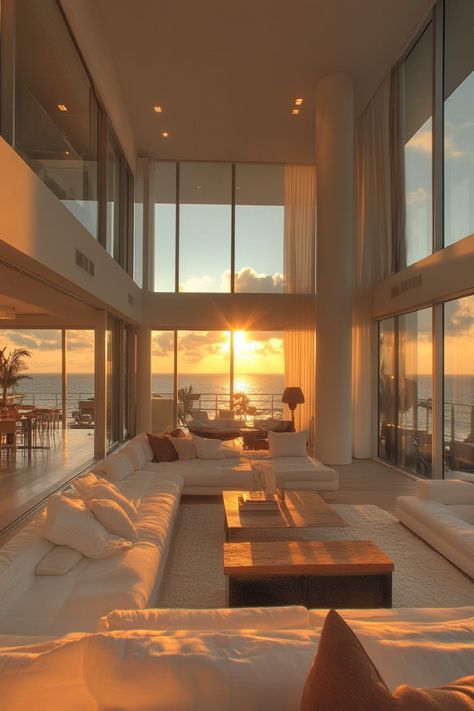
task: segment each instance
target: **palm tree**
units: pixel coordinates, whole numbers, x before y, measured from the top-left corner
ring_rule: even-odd
[[[14,389],[18,382],[23,379],[31,377],[23,373],[28,367],[24,359],[31,357],[31,353],[26,349],[22,348],[11,350],[7,356],[5,346],[0,352],[0,385],[2,392],[2,397],[0,401],[0,406],[7,407],[8,392],[9,388]]]

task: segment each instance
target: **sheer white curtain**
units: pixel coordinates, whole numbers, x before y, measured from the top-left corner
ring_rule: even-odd
[[[285,166],[285,203],[284,248],[285,289],[286,293],[314,294],[315,239],[315,170],[313,166],[290,166]],[[305,328],[284,330],[285,386],[300,386],[304,394],[305,403],[297,407],[295,413],[296,430],[308,429],[311,442],[314,436],[315,390],[315,331],[312,310],[306,300],[302,307],[308,310]]]
[[[390,76],[379,89],[359,120],[356,153],[356,220],[354,256],[353,342],[353,456],[357,458],[372,457],[372,383],[376,365],[373,354],[372,341],[371,292],[374,282],[392,273],[394,254],[391,221],[390,172],[391,168],[389,131],[390,125]]]

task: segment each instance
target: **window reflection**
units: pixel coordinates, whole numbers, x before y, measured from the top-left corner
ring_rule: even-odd
[[[444,99],[445,223],[445,246],[449,245],[469,235],[474,233],[474,71],[473,31],[474,23],[474,3],[470,0],[448,0],[445,4],[445,42]]]
[[[399,266],[407,266],[431,254],[432,250],[432,44],[433,44],[431,23],[410,53],[403,65],[404,94],[405,136],[404,158],[405,162],[405,235],[406,263]]]
[[[15,103],[15,149],[42,180],[94,237],[98,238],[98,193],[97,170],[98,142],[98,106],[89,81],[56,3],[49,0],[16,0],[16,32]]]

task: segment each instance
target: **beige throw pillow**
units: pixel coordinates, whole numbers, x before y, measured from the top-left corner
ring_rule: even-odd
[[[194,445],[192,439],[177,437],[173,437],[169,435],[164,435],[171,442],[175,449],[178,455],[179,460],[190,460],[196,458],[196,450]]]
[[[224,454],[221,450],[222,441],[218,439],[203,438],[192,434],[191,436],[196,452],[198,458],[212,460],[224,458]]]
[[[129,517],[137,516],[137,510],[134,504],[120,492],[116,486],[104,479],[98,479],[97,482],[90,484],[83,482],[82,477],[71,482],[73,486],[84,500],[92,498],[97,499],[115,500],[129,516]]]
[[[87,499],[86,504],[96,518],[104,527],[110,533],[119,536],[132,542],[136,542],[138,539],[136,528],[125,511],[116,501],[104,499]]]
[[[35,574],[39,576],[60,576],[64,575],[74,568],[77,563],[84,557],[82,553],[77,550],[65,545],[56,546],[37,563],[35,570]]]
[[[131,542],[110,534],[97,520],[82,501],[70,499],[59,494],[54,494],[49,498],[46,510],[46,519],[43,531],[43,537],[57,545],[65,545],[73,548],[89,558],[104,558],[131,547]]]
[[[270,454],[271,457],[303,457],[307,455],[306,446],[306,431],[301,432],[283,433],[272,432],[268,432],[268,438]]]

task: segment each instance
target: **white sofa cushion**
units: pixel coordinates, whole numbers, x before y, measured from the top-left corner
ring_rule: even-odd
[[[138,538],[137,532],[134,525],[125,511],[116,501],[105,499],[92,499],[86,500],[86,505],[96,518],[108,532],[135,543]]]
[[[39,561],[35,569],[35,575],[42,576],[58,576],[63,575],[70,571],[83,557],[82,553],[75,549],[68,546],[60,545],[62,546],[56,546]]]
[[[418,498],[435,501],[441,504],[449,505],[454,504],[469,504],[474,505],[474,486],[465,481],[457,480],[417,480],[415,493]]]
[[[93,711],[97,706],[84,681],[83,668],[86,639],[83,635],[71,634],[66,637],[37,644],[28,644],[25,637],[25,646],[11,648],[0,646],[0,706],[3,711],[65,711]]]
[[[127,456],[131,460],[135,470],[142,470],[147,461],[145,454],[144,448],[137,442],[131,441],[125,446],[120,450],[120,454]]]
[[[192,434],[191,437],[193,443],[196,451],[197,457],[201,459],[211,460],[222,459],[224,458],[224,454],[221,450],[222,440],[205,438]]]
[[[307,445],[306,440],[307,435],[305,431],[301,432],[284,433],[274,432],[268,432],[269,449],[271,457],[303,457],[307,454],[306,449]]]
[[[99,474],[114,483],[117,483],[134,472],[134,465],[129,457],[119,453],[111,455],[94,467],[94,473]]]
[[[84,669],[85,682],[100,707],[138,711],[153,709],[157,711],[221,711],[228,709],[287,711],[298,708],[304,682],[312,660],[319,635],[311,631],[289,631],[250,633],[194,632],[186,633],[154,634],[148,631],[133,631],[91,635],[86,642]]]
[[[131,546],[130,542],[116,536],[111,535],[96,519],[83,502],[77,500],[73,500],[59,494],[54,494],[48,499],[46,520],[43,530],[43,536],[49,541],[57,545],[66,545],[79,551],[88,558],[105,558]]]
[[[97,631],[106,631],[140,629],[155,630],[199,630],[203,631],[216,630],[244,629],[249,630],[306,629],[310,627],[308,610],[301,606],[290,606],[286,607],[269,607],[209,609],[157,609],[135,610],[116,610],[100,619]]]
[[[132,439],[130,443],[141,448],[147,462],[152,461],[154,456],[153,451],[149,443],[148,438],[146,432],[145,433],[141,433],[137,435]]]
[[[135,504],[122,494],[116,486],[103,478],[91,484],[84,484],[82,477],[72,482],[73,487],[77,490],[81,497],[86,501],[90,498],[99,499],[111,500],[115,501],[125,510],[129,517],[133,517],[137,514],[137,510]]]

